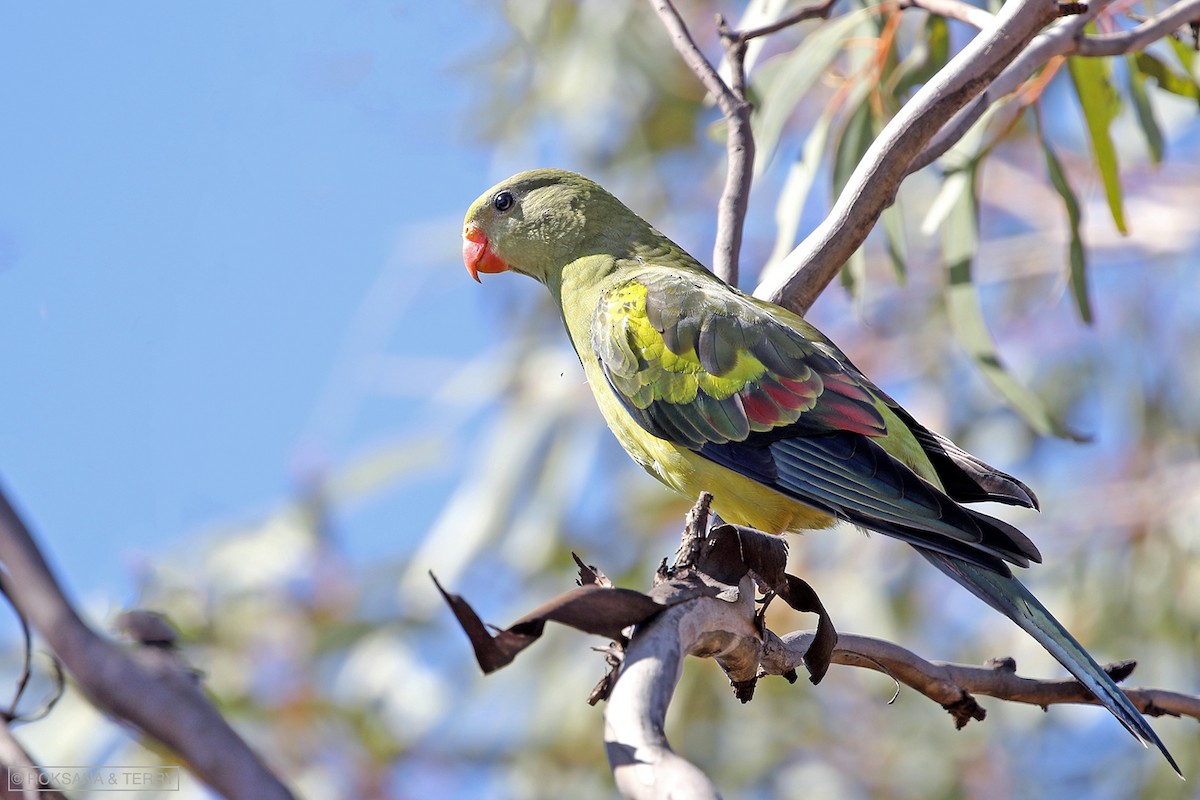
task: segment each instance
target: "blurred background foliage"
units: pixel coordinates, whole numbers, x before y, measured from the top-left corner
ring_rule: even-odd
[[[357,461],[313,478],[286,506],[211,526],[144,568],[138,605],[166,613],[215,701],[304,797],[612,797],[599,711],[583,702],[605,665],[584,635],[554,631],[505,671],[481,678],[464,639],[433,589],[429,571],[501,626],[573,583],[572,550],[629,588],[647,588],[656,562],[672,553],[687,504],[635,469],[605,431],[559,323],[537,286],[505,277],[486,281],[492,338],[470,359],[425,370],[421,410]],[[863,369],[926,424],[1036,487],[1044,512],[999,511],[1038,541],[1047,562],[1028,573],[1029,584],[1101,661],[1137,657],[1136,684],[1200,692],[1200,279],[1195,253],[1200,241],[1200,131],[1196,113],[1200,64],[1187,36],[1132,58],[1050,65],[1031,86],[1000,104],[943,160],[909,179],[878,230],[809,314]],[[730,798],[1194,797],[1200,752],[1195,720],[1154,723],[1192,781],[1183,784],[1097,708],[1029,708],[985,700],[989,719],[956,732],[949,716],[920,696],[872,672],[835,667],[820,687],[766,680],[749,706],[738,705],[713,663],[689,663],[669,719],[672,744],[707,770]],[[722,123],[644,2],[509,0],[509,31],[459,73],[477,91],[473,122],[497,165],[476,190],[522,166],[562,163],[593,175],[702,260],[710,253],[723,166]],[[754,44],[749,62],[759,154],[741,275],[746,290],[818,221],[881,125],[973,32],[916,10],[851,1],[826,22],[808,22]],[[889,638],[929,658],[975,662],[1010,654],[1033,677],[1062,672],[1035,644],[893,542],[844,529],[792,542],[792,569],[815,585],[840,629]],[[165,763],[70,690],[48,719],[20,729],[32,751],[49,763]],[[428,486],[441,508],[430,525],[397,516],[395,551],[364,566],[347,559],[337,520],[351,509],[405,485]],[[744,27],[774,19],[797,4],[768,0],[744,6],[704,2],[680,4],[704,50],[719,54],[712,18],[721,11]],[[379,367],[396,375],[426,357],[421,342],[392,337]],[[1155,6],[1125,3],[1101,27],[1118,31]],[[770,624],[778,631],[811,627],[813,620],[778,609]],[[120,609],[92,610],[111,621]]]

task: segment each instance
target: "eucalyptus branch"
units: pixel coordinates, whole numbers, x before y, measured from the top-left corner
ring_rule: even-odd
[[[1155,41],[1170,35],[1187,24],[1200,22],[1200,0],[1182,0],[1127,31],[1117,33],[1088,35],[1077,38],[1072,54],[1093,57],[1114,56],[1143,50]]]
[[[758,286],[755,294],[804,313],[866,238],[884,209],[891,204],[909,167],[943,125],[994,80],[1058,14],[1058,6],[1046,0],[1009,0],[988,26],[919,91],[885,127],[858,164],[826,219],[779,264],[774,276]]]
[[[1125,32],[1099,35],[1086,35],[1083,28],[1112,0],[1093,0],[1086,12],[1063,22],[1041,34],[969,105],[958,112],[934,138],[909,168],[910,173],[923,168],[942,156],[960,139],[991,105],[1015,91],[1038,70],[1055,57],[1075,55],[1093,57],[1111,56],[1141,50],[1193,20],[1200,19],[1200,0],[1182,0],[1154,17]]]
[[[982,666],[929,661],[897,644],[867,636],[840,633],[831,663],[871,669],[883,673],[945,707],[959,722],[959,728],[970,719],[984,719],[972,695],[982,695],[1002,700],[1046,707],[1058,704],[1098,704],[1096,698],[1074,678],[1036,679],[1019,676],[1012,658],[994,659]],[[1185,716],[1200,720],[1200,696],[1150,688],[1122,688],[1141,713],[1151,716]],[[764,674],[784,674],[797,668],[813,637],[812,632],[793,632],[777,638],[770,634],[763,662]],[[1104,668],[1116,681],[1130,675],[1136,662],[1126,661],[1108,665]]]
[[[740,252],[753,174],[755,144],[750,122],[752,107],[745,95],[745,59],[747,43],[753,39],[774,33],[806,20],[828,17],[837,0],[824,0],[798,10],[770,24],[743,31],[732,30],[722,18],[718,16],[718,30],[730,69],[730,82],[726,82],[699,49],[671,0],[651,0],[651,4],[666,28],[676,49],[693,72],[715,99],[727,123],[727,168],[725,184],[718,205],[717,229],[712,264],[713,272],[731,285],[738,282]]]
[[[731,63],[736,60],[732,87],[725,82],[697,46],[686,25],[670,0],[651,0],[651,4],[666,28],[677,51],[715,99],[727,122],[727,171],[725,187],[718,204],[718,224],[712,267],[715,273],[730,284],[736,284],[744,218],[746,213],[754,156],[754,142],[750,127],[751,105],[745,100],[743,62],[746,40],[727,39]]]
[[[152,646],[123,647],[97,633],[83,621],[65,597],[23,521],[0,490],[0,585],[22,617],[28,620],[88,696],[100,708],[177,752],[193,773],[225,797],[283,800],[293,797],[213,707],[197,683],[194,673],[170,650]]]
[[[805,7],[785,16],[774,22],[760,27],[738,32],[737,36],[744,41],[748,41],[752,39],[778,32],[801,22],[813,19],[824,19],[828,18],[837,0],[823,0],[812,5]]]
[[[759,627],[752,598],[752,584],[744,579],[733,602],[713,597],[699,597],[669,608],[635,630],[605,707],[605,744],[616,784],[623,797],[648,800],[676,797],[719,798],[716,787],[700,769],[673,751],[664,733],[665,716],[682,671],[684,655],[716,658],[735,686],[774,674],[794,682],[815,634],[797,631],[780,637]],[[879,671],[941,705],[953,718],[957,727],[987,717],[975,694],[1045,707],[1064,703],[1096,704],[1094,696],[1074,679],[1036,679],[1019,676],[1012,658],[995,659],[982,666],[929,661],[897,644],[867,636],[839,633],[831,663]],[[1170,715],[1200,719],[1200,696],[1147,688],[1123,689],[1141,713],[1153,716]],[[1114,681],[1130,675],[1136,662],[1126,661],[1105,667]]]
[[[665,716],[683,669],[683,658],[710,643],[717,643],[716,655],[748,646],[756,648],[751,591],[742,593],[736,604],[704,596],[673,607],[637,629],[626,650],[623,663],[605,706],[605,747],[617,787],[623,797],[638,800],[683,797],[705,800],[721,796],[702,770],[673,751],[665,735]]]

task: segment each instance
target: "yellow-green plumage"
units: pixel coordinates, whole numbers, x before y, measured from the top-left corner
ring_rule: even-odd
[[[841,519],[906,541],[930,562],[1025,629],[1074,674],[1140,741],[1154,743],[1175,766],[1154,732],[1090,656],[1011,573],[1009,566],[1041,560],[1037,549],[1017,528],[961,505],[983,500],[1035,507],[1037,501],[1025,485],[987,465],[922,426],[869,381],[827,338],[796,314],[730,288],[592,180],[560,170],[535,170],[514,176],[487,191],[467,211],[464,255],[470,272],[512,270],[540,280],[554,296],[605,421],[634,460],[659,480],[688,497],[711,491],[715,511],[725,520],[777,534],[826,527]]]

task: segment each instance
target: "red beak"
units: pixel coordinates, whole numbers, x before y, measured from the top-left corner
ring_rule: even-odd
[[[505,271],[511,268],[505,261],[495,254],[485,233],[475,223],[469,223],[463,229],[463,260],[468,272],[473,279],[480,283],[479,273],[497,273]]]

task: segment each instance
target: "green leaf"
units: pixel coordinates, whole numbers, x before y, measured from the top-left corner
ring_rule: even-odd
[[[1042,149],[1051,183],[1062,199],[1068,215],[1070,230],[1069,258],[1070,262],[1070,284],[1082,321],[1090,324],[1093,320],[1093,316],[1088,289],[1085,254],[1081,233],[1081,208],[1059,160],[1046,137],[1039,115],[1035,114],[1037,137]]]
[[[799,158],[790,166],[775,209],[775,220],[777,227],[775,243],[761,278],[765,279],[767,270],[784,258],[793,248],[797,239],[800,221],[810,192],[816,177],[826,145],[832,120],[832,114],[824,114],[808,133]]]
[[[1142,76],[1154,78],[1159,87],[1163,90],[1184,97],[1200,100],[1200,88],[1190,75],[1176,73],[1170,66],[1151,54],[1143,52],[1137,54],[1132,58],[1137,70]]]
[[[1115,224],[1121,233],[1128,233],[1124,216],[1122,192],[1115,148],[1109,129],[1119,110],[1119,98],[1110,82],[1108,61],[1100,58],[1072,57],[1068,62],[1069,69],[1085,119],[1091,142],[1093,155],[1100,173],[1109,207]]]
[[[1157,164],[1161,164],[1163,156],[1164,144],[1162,133],[1155,116],[1153,107],[1145,87],[1145,74],[1138,69],[1135,58],[1126,55],[1127,66],[1126,75],[1129,94],[1132,100],[1138,121],[1145,137],[1152,160]]]
[[[972,262],[978,246],[978,211],[975,193],[976,164],[947,176],[948,194],[957,198],[941,226],[943,255],[948,275],[948,281],[945,295],[949,322],[958,340],[976,362],[984,375],[1018,413],[1038,432],[1075,440],[1083,439],[1052,415],[1040,398],[1018,381],[1006,370],[999,357],[995,343],[984,321],[982,305],[977,288],[972,279]]]
[[[897,201],[884,209],[881,215],[881,220],[885,238],[885,250],[892,264],[897,280],[901,283],[905,283],[907,276],[907,250],[904,221],[901,204]],[[884,120],[879,117],[873,117],[873,125],[872,140],[878,137],[884,125]]]
[[[852,296],[859,297],[861,288],[865,284],[866,272],[866,262],[864,247],[860,246],[850,257],[839,272],[840,283]]]
[[[857,106],[844,127],[835,151],[832,173],[833,191],[835,195],[840,193],[874,139],[876,128],[873,112],[868,98],[864,96]],[[854,295],[865,279],[865,264],[864,245],[860,246],[844,266],[841,273],[841,283]]]
[[[752,127],[756,144],[755,175],[760,175],[773,157],[786,124],[791,118],[798,103],[817,83],[829,65],[843,50],[844,41],[874,16],[874,9],[864,8],[846,14],[817,27],[792,51],[762,65],[754,81],[755,90],[762,99],[752,117]]]
[[[885,235],[885,247],[898,281],[902,283],[906,282],[907,276],[907,248],[905,235],[903,214],[899,203],[895,203],[883,210],[881,218]]]
[[[1166,40],[1193,86],[1200,86],[1200,58],[1197,58],[1197,51],[1193,46],[1173,36],[1167,36]]]
[[[923,31],[923,36],[896,68],[899,76],[894,94],[896,98],[903,98],[915,87],[925,83],[945,65],[949,58],[950,48],[949,25],[944,17],[929,15],[926,20]]]
[[[857,105],[845,125],[836,146],[832,174],[832,187],[835,195],[841,192],[850,176],[873,141],[875,129],[870,101],[864,97]]]

